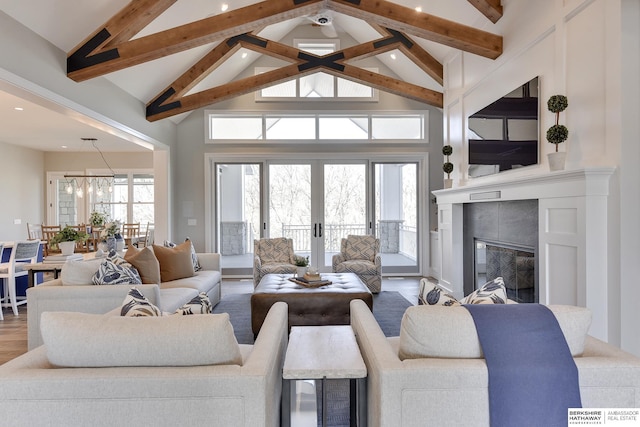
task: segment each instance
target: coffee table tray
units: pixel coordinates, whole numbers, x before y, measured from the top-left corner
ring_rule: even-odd
[[[315,288],[324,286],[332,284],[333,283],[329,280],[312,281],[308,281],[304,279],[294,277],[292,278],[287,279],[299,285],[309,288]]]

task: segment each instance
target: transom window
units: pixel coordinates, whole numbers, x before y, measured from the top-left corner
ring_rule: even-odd
[[[377,91],[368,86],[322,72],[318,72],[313,74],[301,77],[265,88],[256,92],[256,101],[289,101],[321,99],[325,100],[329,98],[344,101],[348,100],[373,101],[377,100]],[[339,50],[339,40],[294,40],[294,46],[301,50],[319,56],[323,56]],[[277,67],[255,67],[255,74],[260,74],[277,69]],[[370,71],[378,72],[378,68],[365,68]]]
[[[404,112],[392,113],[388,112],[339,114],[333,113],[264,113],[224,114],[208,111],[209,137],[207,143],[214,143],[229,140],[271,140],[283,141],[292,140],[299,141],[310,140],[350,140],[354,141],[393,140],[425,142],[425,131],[427,124],[427,112]]]

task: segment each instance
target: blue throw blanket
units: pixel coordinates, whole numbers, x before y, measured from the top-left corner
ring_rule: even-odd
[[[567,343],[554,315],[547,307],[537,304],[520,304],[465,305],[473,317],[482,349],[487,363],[489,378],[490,427],[537,426],[567,426],[567,409],[581,407],[578,372]]]

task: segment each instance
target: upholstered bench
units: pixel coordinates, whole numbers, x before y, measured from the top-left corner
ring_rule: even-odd
[[[275,302],[282,301],[288,303],[288,326],[346,325],[350,324],[350,309],[349,305],[351,300],[362,299],[372,310],[373,306],[372,293],[362,281],[353,273],[322,273],[322,278],[333,282],[328,285],[314,288],[302,286],[288,280],[293,274],[267,274],[261,280],[251,296],[251,317],[253,334],[257,335],[270,308]]]

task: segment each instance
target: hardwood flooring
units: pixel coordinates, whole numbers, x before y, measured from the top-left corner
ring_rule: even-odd
[[[19,308],[19,316],[15,316],[10,308],[3,308],[4,320],[0,320],[0,365],[27,352],[27,305],[21,305]],[[413,278],[387,278],[383,279],[382,291],[395,291],[399,292],[407,299],[415,305],[417,300],[419,277]],[[223,280],[222,287],[222,296],[232,293],[248,293],[253,291],[253,282],[250,280]]]

